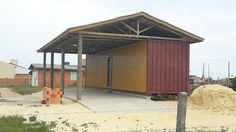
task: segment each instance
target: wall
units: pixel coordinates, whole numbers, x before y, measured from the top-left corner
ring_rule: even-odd
[[[8,78],[0,78],[0,86],[6,86],[4,87],[9,86],[29,86],[29,76],[27,77],[22,77]]]
[[[148,43],[148,57],[147,88],[147,92],[148,94],[157,93],[163,93],[176,94],[183,91],[188,91],[189,66],[189,44],[185,42],[176,41],[158,40],[149,40]]]
[[[71,77],[71,71],[65,71],[65,87],[71,86],[75,86],[76,84],[76,80],[72,80],[70,79]],[[60,87],[61,81],[60,83],[61,78],[61,74],[60,70],[54,70],[54,88],[59,87]],[[41,70],[38,70],[38,87],[40,87],[40,89],[43,85],[43,79],[42,81],[43,75],[43,70],[39,69]],[[50,70],[46,70],[46,87],[50,87],[50,77],[51,73]],[[74,72],[76,72],[75,70]]]
[[[14,66],[10,64],[0,61],[0,78],[12,78],[13,79],[15,75],[14,70]]]
[[[107,87],[107,58],[108,56],[99,54],[101,55],[87,55],[86,58],[87,62],[86,69],[86,86],[97,87],[103,88]]]
[[[144,42],[141,42],[129,45],[111,49],[107,51],[98,53],[95,55],[87,55],[87,73],[86,84],[87,86],[100,87],[107,87],[107,58],[110,56],[114,57],[113,58],[112,79],[112,87],[113,89],[129,91],[140,92],[146,92],[146,78],[147,46],[146,41],[142,41]]]

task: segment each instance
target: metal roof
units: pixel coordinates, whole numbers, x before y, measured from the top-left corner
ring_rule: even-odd
[[[141,12],[133,14],[124,16],[108,20],[86,25],[69,28],[55,38],[51,41],[36,51],[39,52],[51,52],[60,53],[62,48],[64,49],[65,53],[77,53],[78,34],[83,34],[83,53],[86,54],[94,53],[100,51],[106,50],[112,48],[126,45],[131,44],[135,42],[150,39],[159,39],[179,41],[186,41],[190,43],[202,42],[204,39],[200,37],[182,29],[175,26],[169,23],[154,17],[144,12]]]

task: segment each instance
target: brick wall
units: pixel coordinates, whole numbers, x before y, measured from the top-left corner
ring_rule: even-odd
[[[29,78],[27,77],[28,78],[24,77],[17,77],[15,78],[1,78],[0,81],[0,86],[29,86]]]
[[[71,71],[65,71],[65,87],[71,86],[75,86],[76,84],[76,80],[71,80],[70,75],[71,77]],[[54,73],[54,85],[55,89],[56,87],[60,87],[61,75],[61,74],[60,70],[55,70]],[[43,79],[42,81],[43,75],[43,70],[38,70],[38,87],[40,87],[40,89],[43,85]],[[47,70],[46,73],[46,87],[50,87],[50,74],[51,74],[50,70]]]

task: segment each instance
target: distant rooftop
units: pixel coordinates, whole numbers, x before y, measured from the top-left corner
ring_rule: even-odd
[[[18,65],[18,60],[17,59],[13,59],[9,62],[11,63],[7,63],[5,62],[0,60],[1,63],[6,63],[4,64],[12,65],[14,68],[14,73],[17,75],[22,75],[30,73],[28,72],[30,71],[26,68],[22,66]]]
[[[40,64],[35,63],[31,64],[29,68],[30,70],[35,69],[43,69],[43,64]],[[77,65],[65,65],[65,70],[77,70]],[[57,64],[54,64],[54,69],[56,70],[60,70],[61,69],[61,65]],[[51,65],[50,64],[46,64],[46,69],[50,69],[51,67]]]

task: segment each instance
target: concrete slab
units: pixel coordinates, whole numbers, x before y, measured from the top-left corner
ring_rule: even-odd
[[[150,100],[150,97],[137,95],[127,94],[119,92],[115,92],[109,93],[108,94],[107,89],[86,88],[83,92],[81,98],[83,99],[79,101],[79,102],[91,110],[95,112],[139,112],[156,111],[165,112],[176,111],[176,109],[174,109],[168,108],[164,106],[159,102]],[[65,89],[65,97],[73,99],[76,99],[76,89],[69,88],[71,89]]]

